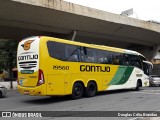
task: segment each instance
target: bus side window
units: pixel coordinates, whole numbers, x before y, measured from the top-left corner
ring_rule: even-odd
[[[139,67],[137,68],[142,68],[142,66],[140,60],[138,56],[135,56],[134,61],[134,66]]]
[[[81,50],[81,58],[82,62],[87,62],[96,63],[96,60],[97,62],[95,55],[96,57],[95,53],[95,50],[91,48],[82,47]]]
[[[111,52],[110,51],[98,50],[97,50],[96,54],[97,52],[97,57],[98,63],[105,64],[112,64],[112,59]]]
[[[47,43],[48,50],[50,57],[55,58],[61,60],[65,60],[67,58],[66,54],[65,50],[66,52],[65,48],[65,44],[57,42],[49,41]]]
[[[101,50],[97,50],[96,53],[97,53],[97,57],[98,63],[99,63],[103,64],[104,63],[105,55],[105,51]],[[107,57],[106,60],[107,62]]]
[[[130,55],[130,61],[132,66],[135,66],[139,68],[142,68],[140,60],[138,55]]]
[[[122,57],[121,53],[117,53],[113,52],[112,55],[112,60],[113,64],[117,65],[121,65],[122,63]]]
[[[78,46],[66,44],[67,60],[68,61],[78,62],[79,60],[78,52],[79,48]]]
[[[132,65],[130,64],[129,55],[128,54],[124,54],[123,57],[123,65],[127,65],[125,66]]]
[[[106,56],[105,60],[104,58],[104,63],[107,64],[112,64],[112,57],[111,53],[107,53]]]

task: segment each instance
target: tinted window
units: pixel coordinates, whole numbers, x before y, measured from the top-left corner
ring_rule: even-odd
[[[78,52],[80,47],[72,45],[70,45],[66,44],[67,60],[66,58],[67,61],[71,61],[78,62],[79,60]]]
[[[67,61],[72,61],[77,62],[81,61],[84,62],[97,63],[106,64],[123,65],[128,65],[135,66],[141,68],[142,68],[141,61],[139,57],[140,56],[126,54],[118,53],[109,51],[101,50],[90,48],[83,47],[67,44],[57,42],[49,41],[48,40],[47,45],[50,57],[52,57],[60,60]],[[145,60],[145,58],[141,56],[141,59]]]
[[[107,64],[112,64],[112,56],[111,52],[102,50],[97,50],[97,57],[98,63]]]
[[[128,54],[124,54],[123,57],[123,65],[127,65],[126,66],[130,65],[130,61],[129,56]]]
[[[112,60],[113,64],[117,65],[121,65],[122,63],[122,54],[120,53],[114,53],[116,52],[112,53]]]
[[[78,52],[79,47],[73,45],[67,44],[56,42],[48,41],[47,44],[50,57],[52,57],[60,60],[67,61],[79,61]]]
[[[51,57],[61,60],[66,60],[67,57],[65,49],[65,44],[56,42],[48,41],[47,44],[50,57]]]
[[[139,56],[135,55],[130,55],[130,63],[132,66],[136,66],[137,67],[142,68],[141,63]]]
[[[81,50],[81,58],[82,62],[89,62],[93,63],[97,62],[95,55],[96,54],[94,49],[91,48],[81,47],[80,52]]]

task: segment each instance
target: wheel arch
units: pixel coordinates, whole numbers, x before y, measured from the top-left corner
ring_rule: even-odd
[[[97,88],[97,92],[98,90],[98,86],[96,81],[94,80],[90,80],[87,82],[87,86],[89,82],[91,82],[95,83],[95,84]]]
[[[3,94],[1,90],[0,91],[0,98],[3,97]]]
[[[73,85],[76,83],[81,83],[83,87],[83,89],[85,89],[85,85],[83,81],[81,80],[75,80],[72,84],[71,88],[73,88]]]
[[[136,81],[140,83],[140,87],[142,87],[142,81],[143,80],[139,79]]]

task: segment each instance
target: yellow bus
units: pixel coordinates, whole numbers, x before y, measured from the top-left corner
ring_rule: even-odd
[[[84,95],[88,97],[92,97],[99,91],[113,90],[120,89],[127,89],[129,88],[139,90],[139,87],[149,86],[149,72],[152,65],[150,62],[146,61],[145,57],[139,53],[134,51],[123,49],[106,46],[89,44],[72,41],[57,38],[42,36],[33,37],[27,38],[21,41],[18,46],[17,57],[18,79],[18,89],[20,93],[28,95],[48,96],[61,95],[71,95],[73,99],[77,99],[82,97]]]

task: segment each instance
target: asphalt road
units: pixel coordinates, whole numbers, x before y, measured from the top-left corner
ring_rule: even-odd
[[[128,90],[110,91],[98,93],[95,97],[89,98],[84,98],[76,100],[71,100],[69,96],[58,97],[40,96],[30,96],[22,95],[16,91],[8,91],[7,96],[3,98],[0,98],[0,111],[81,111],[83,112],[79,114],[84,114],[83,111],[159,111],[160,109],[160,87],[145,87],[147,88],[143,88],[139,91]],[[61,119],[70,120],[79,120],[83,119],[90,120],[96,119],[98,118],[99,120],[103,119],[108,120],[142,120],[138,117],[107,117],[82,117],[84,118],[78,117],[48,117],[49,118],[44,117],[46,118],[41,118],[41,120],[53,120],[51,119],[57,120]],[[89,114],[94,114],[90,116],[96,116],[96,113],[95,112]],[[0,118],[0,119],[4,120],[9,118]],[[145,118],[145,120],[149,120],[149,118]],[[40,120],[40,118],[37,118],[37,120]],[[154,119],[158,120],[160,119],[156,118]]]

